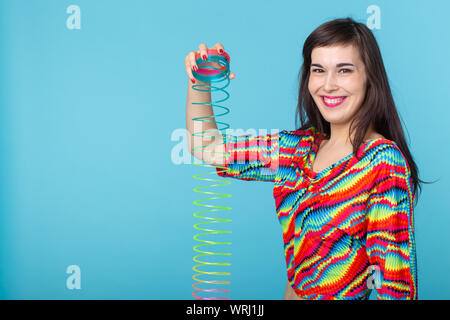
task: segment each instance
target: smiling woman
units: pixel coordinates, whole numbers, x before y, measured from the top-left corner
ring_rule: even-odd
[[[393,144],[399,153],[401,160],[405,165],[402,169],[406,178],[404,182],[409,192],[405,195],[409,202],[413,202],[419,183],[417,168],[408,148],[391,93],[381,55],[378,45],[371,31],[363,24],[348,18],[330,21],[321,25],[308,36],[303,47],[303,63],[300,73],[301,79],[297,109],[301,124],[298,130],[307,130],[315,127],[322,138],[313,141],[305,166],[313,178],[312,182],[320,178],[330,180],[326,185],[338,187],[340,179],[330,173],[340,166],[350,167],[352,153],[359,163],[368,145]],[[381,253],[376,260],[371,260],[369,241],[370,233],[366,233],[365,237],[355,237],[351,228],[345,227],[348,222],[359,218],[359,211],[355,209],[349,210],[345,219],[334,225],[345,237],[350,236],[353,243],[359,240],[369,258],[368,261],[384,272],[386,279],[378,293],[378,298],[400,299],[404,298],[417,299],[417,281],[413,216],[413,204],[401,213],[409,223],[405,225],[399,225],[396,217],[399,213],[395,213],[400,204],[391,201],[391,212],[383,210],[384,221],[382,225],[374,224],[375,228],[371,232],[377,233],[377,228],[386,228],[393,231],[403,227],[408,230],[406,250],[404,254],[406,261],[394,250],[391,254],[388,246],[401,248],[405,243],[392,241],[397,235],[391,233],[388,240],[384,234],[385,242],[376,242]],[[294,260],[303,259],[301,263],[295,264],[290,281],[292,286],[298,294],[316,293],[309,296],[316,299],[323,293],[322,297],[358,297],[357,291],[366,291],[353,283],[356,279],[350,276],[351,272],[327,272],[328,276],[311,276],[317,272],[304,274],[302,267],[311,257],[297,257],[298,250],[294,250]],[[377,188],[373,179],[379,175],[377,167],[371,167],[370,163],[376,162],[374,157],[365,166],[365,178],[356,178],[363,170],[351,173],[339,172],[348,176],[344,185],[345,195],[332,197],[341,205],[327,206],[327,214],[320,219],[339,215],[337,210],[343,210],[346,197],[362,197],[363,193],[376,194]],[[295,229],[300,228],[303,240],[298,244],[299,248],[304,248],[309,228],[303,224],[308,221],[310,217],[303,217],[301,226],[295,225]],[[388,172],[399,171],[398,163],[381,160],[380,165]],[[403,266],[397,273],[384,269],[389,257],[383,255],[391,255],[390,265]],[[322,270],[333,259],[338,258],[331,251],[329,256],[316,266]],[[360,181],[372,187],[364,191],[357,188],[353,190],[352,181]],[[347,268],[361,268],[357,262],[363,252],[355,254]],[[367,210],[361,218],[370,225],[369,221],[376,218]],[[319,199],[323,189],[312,187],[314,198]],[[313,222],[315,232],[328,229],[327,225],[318,226]],[[327,197],[321,201],[326,203],[332,192],[331,187],[326,190]],[[395,185],[393,178],[388,175],[389,187]],[[368,208],[370,196],[361,205]],[[315,286],[305,285],[314,278]],[[388,160],[387,147],[382,155]],[[328,287],[330,282],[336,283],[333,287]],[[345,260],[340,256],[341,265]],[[360,232],[369,231],[363,228]],[[402,284],[408,284],[407,289]]]
[[[371,288],[367,284],[372,276],[370,270],[377,270],[384,280],[377,287],[378,299],[417,299],[417,276],[413,214],[413,203],[418,183],[417,168],[407,146],[389,86],[380,51],[372,33],[365,25],[348,18],[334,20],[321,25],[309,35],[304,44],[297,111],[302,125],[295,131],[282,131],[278,137],[258,137],[254,139],[271,141],[273,161],[278,162],[278,172],[270,177],[258,178],[264,181],[275,181],[274,194],[278,216],[283,230],[288,281],[284,299],[302,300],[341,299],[368,299]],[[248,151],[244,146],[253,144],[252,138],[244,144],[235,144],[234,139],[228,138],[225,150],[233,156],[227,159],[228,173],[218,172],[223,176],[246,179],[248,170],[253,172],[251,179],[258,179],[256,163],[249,161],[247,165],[234,165],[232,160],[243,159]],[[252,148],[253,153],[268,153],[265,148],[260,150]]]
[[[235,136],[217,133],[217,140],[209,143],[216,153],[224,155],[214,163],[218,176],[251,181],[265,181],[274,183],[273,193],[276,211],[282,230],[288,281],[284,299],[302,300],[351,299],[368,299],[372,289],[376,288],[378,299],[418,299],[418,285],[413,211],[419,179],[416,166],[407,146],[389,86],[381,55],[374,36],[365,25],[348,18],[334,20],[321,25],[309,35],[304,44],[297,112],[300,116],[301,126],[295,130],[282,130],[278,133],[255,136]],[[213,120],[212,111],[203,114]]]
[[[360,268],[357,262],[365,254],[369,257],[368,262],[374,264],[386,277],[378,293],[378,299],[418,299],[413,214],[413,199],[417,202],[416,191],[420,187],[417,167],[407,145],[392,96],[378,45],[372,32],[363,24],[348,18],[326,22],[314,30],[305,41],[303,49],[303,64],[299,75],[300,83],[297,111],[301,124],[297,131],[313,129],[319,131],[319,138],[312,143],[302,169],[311,175],[313,198],[320,199],[322,191],[327,196],[320,201],[324,205],[330,200],[333,189],[342,187],[345,191],[341,196],[333,195],[335,205],[327,206],[320,219],[341,215],[340,210],[346,210],[345,218],[335,225],[344,237],[350,236],[353,243],[360,240],[365,251],[354,255],[347,268]],[[294,249],[294,263],[290,274],[288,270],[288,280],[297,294],[314,299],[354,297],[366,297],[360,294],[366,290],[357,286],[349,271],[322,273],[330,269],[329,262],[337,258],[341,266],[347,258],[332,253],[320,263],[318,257],[314,262],[321,271],[311,269],[311,256],[300,257],[301,248],[307,252],[319,254],[304,245],[312,227],[316,233],[328,229],[328,225],[319,225],[313,220],[308,228],[309,217],[295,210],[295,230],[301,230],[293,237],[302,239]],[[346,225],[359,219],[359,210],[343,206],[347,196],[365,199],[363,194],[378,194],[380,187],[374,181],[380,178],[379,168],[370,166],[378,160],[369,157],[365,166],[362,162],[369,146],[387,144],[395,147],[399,156],[397,162],[392,162],[388,155],[389,148],[378,149],[384,159],[379,163],[388,182],[384,194],[390,209],[376,209],[376,215],[369,210],[371,195],[358,204],[367,208],[362,218],[368,224],[361,231],[366,237],[357,236]],[[400,203],[395,202],[393,186],[397,183],[394,172],[403,171],[404,178],[401,189],[409,191],[400,198],[412,204],[399,212]],[[367,170],[365,178],[357,177],[365,170],[356,170],[346,173],[353,161],[352,154],[361,168]],[[375,260],[371,255],[373,242],[369,241],[376,234],[384,241],[376,242],[378,253]],[[398,230],[409,230],[404,242],[396,239]],[[372,186],[364,191],[352,185],[352,181]],[[321,184],[329,186],[325,191],[314,187],[314,182],[322,179]],[[408,223],[404,225],[395,220],[401,215]],[[285,298],[292,298],[292,291],[287,287]],[[389,271],[383,267],[389,262],[392,267]],[[305,273],[302,269],[307,263],[309,271]],[[379,221],[371,226],[370,220]],[[317,248],[311,241],[311,247]],[[405,166],[399,167],[400,161]],[[343,170],[335,171],[342,166]]]

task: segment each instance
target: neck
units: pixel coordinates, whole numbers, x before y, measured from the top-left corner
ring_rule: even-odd
[[[349,124],[345,124],[343,125],[330,123],[330,139],[328,139],[327,144],[330,146],[344,146],[351,145],[351,143],[349,133]],[[368,129],[364,141],[368,137],[374,132],[372,123]],[[354,140],[354,136],[355,132],[353,132],[352,135],[352,140]]]

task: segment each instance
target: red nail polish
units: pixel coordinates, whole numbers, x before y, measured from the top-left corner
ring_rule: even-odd
[[[223,52],[223,50],[221,49],[219,49],[219,53],[222,54]]]
[[[202,56],[203,60],[207,60],[207,56],[205,55]]]
[[[190,80],[192,81],[190,82],[195,83],[195,80],[193,79]]]

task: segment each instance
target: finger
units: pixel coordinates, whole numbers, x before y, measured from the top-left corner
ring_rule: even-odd
[[[199,70],[198,69],[198,65],[196,63],[195,54],[196,56],[196,51],[193,51],[188,54],[188,59],[190,64],[190,68],[194,70],[195,71]]]
[[[195,79],[190,68],[188,67],[186,67],[186,73],[187,73],[189,78],[192,83],[195,83]]]
[[[221,43],[217,43],[213,48],[217,50],[219,53],[220,54],[222,54],[224,51],[224,47]]]
[[[195,79],[192,73],[192,71],[188,56],[190,55],[186,56],[185,61],[185,69],[188,76],[192,83],[195,83]]]
[[[207,60],[208,55],[207,52],[207,47],[205,43],[201,43],[199,46],[200,56],[201,56],[203,60]]]
[[[230,79],[234,79],[236,77],[234,73],[230,71],[230,77],[229,75]]]

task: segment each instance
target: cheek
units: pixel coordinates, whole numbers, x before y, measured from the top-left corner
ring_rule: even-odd
[[[366,90],[364,79],[360,77],[357,77],[353,78],[349,78],[345,80],[342,84],[343,87],[349,92],[354,95],[364,95],[364,94]]]
[[[319,86],[316,80],[313,79],[315,78],[311,78],[309,79],[308,88],[311,94],[314,94],[318,87]]]

